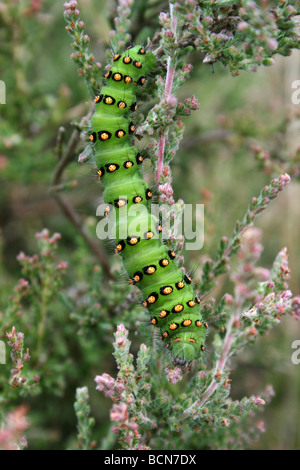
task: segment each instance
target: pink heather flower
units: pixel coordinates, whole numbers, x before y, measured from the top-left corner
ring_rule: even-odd
[[[176,369],[172,369],[169,367],[168,366],[165,370],[166,375],[167,373],[167,378],[168,382],[174,385],[182,380],[182,369],[178,367],[174,368]]]
[[[247,26],[249,26],[247,22],[243,21],[242,21],[238,23],[237,27],[238,31],[243,32],[249,27]]]
[[[273,51],[277,49],[278,47],[278,43],[276,39],[274,38],[272,38],[267,41],[267,42],[269,49]]]
[[[260,397],[252,396],[251,399],[256,405],[260,405],[261,406],[265,405],[265,401]]]
[[[125,403],[122,403],[118,404],[114,404],[110,412],[110,418],[112,421],[121,422],[119,421],[123,422],[127,420],[128,418],[128,414],[127,410],[128,408],[126,404]]]
[[[261,421],[257,424],[257,428],[261,433],[265,433],[265,425],[263,421]]]
[[[177,99],[174,95],[170,95],[166,98],[166,102],[170,107],[175,108],[177,105]]]
[[[113,389],[113,388],[115,385],[115,381],[109,374],[105,373],[100,376],[96,376],[95,379],[94,379],[97,385],[96,388],[97,390],[106,392],[108,390]]]

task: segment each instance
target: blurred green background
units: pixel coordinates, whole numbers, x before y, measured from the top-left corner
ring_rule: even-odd
[[[88,111],[90,96],[70,57],[72,51],[64,20],[62,3],[44,0],[36,11],[28,10],[20,14],[7,7],[9,2],[0,2],[1,34],[0,79],[6,83],[6,104],[0,104],[0,237],[2,249],[2,267],[0,273],[0,311],[6,308],[9,295],[21,275],[16,256],[22,251],[32,255],[36,250],[35,233],[46,227],[52,232],[61,232],[59,256],[69,262],[64,289],[69,292],[82,284],[88,285],[96,260],[75,229],[61,212],[49,191],[52,175],[57,162],[55,151],[58,128],[65,125],[67,137],[72,133],[71,121],[79,121]],[[189,57],[194,67],[191,77],[180,90],[179,100],[195,94],[200,103],[200,110],[184,120],[187,129],[180,149],[173,161],[173,182],[176,199],[181,198],[187,203],[205,203],[205,244],[200,252],[186,252],[186,265],[199,275],[198,267],[206,257],[213,257],[220,238],[231,234],[237,219],[241,219],[251,198],[258,195],[262,187],[279,173],[266,173],[251,150],[251,145],[259,145],[282,165],[287,164],[300,146],[300,105],[292,105],[292,82],[300,78],[300,54],[298,50],[287,58],[279,57],[272,68],[262,67],[255,73],[242,73],[235,78],[218,62],[213,68],[202,64],[203,57],[198,54]],[[276,395],[262,417],[266,423],[266,432],[254,447],[260,449],[300,449],[300,367],[291,363],[291,343],[300,337],[300,326],[291,319],[286,319],[276,330],[237,358],[233,379],[233,398],[240,398],[245,395],[257,394],[269,384],[273,385]],[[50,393],[31,399],[30,418],[32,425],[27,434],[30,448],[66,448],[74,439],[76,422],[73,411],[75,387],[90,385],[92,408],[97,418],[98,437],[106,432],[110,401],[94,391],[93,377],[98,373],[115,373],[109,345],[103,358],[100,338],[97,349],[88,348],[89,334],[77,340],[77,324],[69,320],[67,311],[59,307],[73,342],[84,342],[73,364],[76,370],[62,393],[57,397]],[[300,251],[300,186],[296,179],[270,206],[255,223],[261,230],[264,249],[260,265],[270,268],[279,250],[287,245],[291,272],[290,287],[294,294],[299,293],[300,269],[299,263]],[[92,237],[96,239],[95,231],[97,222],[95,214],[102,188],[94,182],[90,165],[78,164],[76,157],[64,173],[64,181],[77,180],[78,185],[65,196],[79,214]],[[80,0],[80,8],[96,59],[105,64],[105,44],[108,40],[110,3],[102,1]],[[217,298],[233,287],[225,274],[212,295]],[[146,170],[147,178],[153,182],[153,173],[147,161]],[[131,338],[136,345],[140,342],[137,334]],[[115,266],[117,260],[107,253]],[[32,6],[35,2],[23,2]]]

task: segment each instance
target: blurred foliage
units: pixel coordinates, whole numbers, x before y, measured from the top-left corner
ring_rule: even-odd
[[[0,366],[0,417],[22,403],[28,404],[29,429],[26,433],[29,449],[63,449],[76,447],[75,389],[86,385],[89,389],[91,408],[97,424],[90,433],[98,444],[110,427],[108,412],[109,400],[95,391],[94,377],[105,369],[116,375],[116,367],[111,356],[114,329],[121,321],[130,332],[132,353],[137,352],[141,339],[152,347],[152,334],[146,326],[146,316],[130,286],[125,281],[108,281],[106,272],[80,234],[59,209],[49,189],[58,157],[57,144],[58,127],[64,125],[67,138],[88,111],[90,97],[69,56],[72,52],[62,13],[62,3],[48,0],[0,1],[0,79],[6,83],[6,105],[0,105],[0,284],[0,320],[3,325],[0,340],[13,328],[24,333],[23,357],[29,347],[30,361],[24,361],[22,375],[30,386],[21,386],[22,395],[8,386],[11,379],[11,365],[7,349],[7,366]],[[263,230],[262,244],[265,248],[260,262],[270,269],[275,256],[284,246],[288,247],[291,272],[290,288],[297,293],[300,284],[299,247],[300,191],[297,181],[300,155],[299,138],[300,106],[291,104],[292,82],[300,78],[300,52],[294,51],[291,57],[275,57],[275,65],[233,77],[220,60],[211,65],[202,64],[207,52],[199,50],[188,57],[194,68],[190,80],[181,87],[178,97],[182,101],[193,93],[200,100],[200,110],[184,120],[186,127],[183,141],[173,162],[173,186],[175,194],[187,203],[205,203],[205,245],[200,253],[185,253],[186,264],[200,279],[200,270],[207,258],[213,257],[222,236],[231,234],[237,218],[242,218],[251,197],[281,171],[290,171],[293,182],[256,224]],[[233,398],[254,393],[272,383],[277,394],[265,412],[266,432],[255,447],[267,449],[297,449],[300,445],[299,406],[300,394],[299,367],[291,363],[291,344],[300,334],[299,325],[288,319],[253,349],[247,349],[235,359]],[[75,160],[65,169],[64,180],[78,182],[65,196],[81,216],[86,232],[94,239],[97,220],[94,216],[100,194],[89,165],[81,166]],[[117,11],[117,2],[81,0],[80,4],[90,37],[90,47],[95,53],[95,60],[105,64],[110,30]],[[20,276],[28,278],[28,271],[22,274],[17,258],[21,250],[32,258],[37,251],[35,233],[45,228],[62,235],[59,245],[46,255],[41,245],[37,256],[49,267],[48,278],[43,265],[30,274],[30,285],[39,289],[16,300]],[[145,1],[133,3],[134,19],[129,31],[135,42],[144,42],[159,29],[158,12],[167,9],[167,2]],[[53,281],[60,258],[69,263],[52,299],[43,294],[43,283]],[[224,274],[211,295],[219,299],[233,287],[230,277]],[[113,272],[118,274],[121,269],[119,261],[110,257]],[[153,181],[152,171],[149,165],[145,171],[148,181]],[[39,338],[41,351],[38,357],[34,357]],[[57,264],[51,259],[43,259],[49,255],[57,257]],[[110,247],[108,243],[103,249],[109,257]],[[83,142],[78,145],[78,153],[85,147]],[[41,334],[41,317],[46,330]],[[30,363],[30,378],[25,374]]]

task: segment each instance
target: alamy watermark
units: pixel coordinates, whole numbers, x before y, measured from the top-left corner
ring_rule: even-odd
[[[172,209],[167,205],[151,204],[150,213],[148,208],[142,204],[134,204],[124,211],[120,208],[127,205],[127,200],[126,196],[121,196],[113,203],[122,210],[114,210],[113,205],[100,204],[97,208],[96,215],[101,217],[109,215],[111,216],[102,218],[97,225],[96,231],[98,239],[124,240],[132,236],[143,238],[160,238],[163,240],[179,240],[185,239],[185,250],[198,250],[202,248],[204,243],[204,204],[198,204],[195,205],[189,204],[176,209],[176,205]]]
[[[292,82],[292,89],[296,89],[295,90],[292,94],[292,95],[291,99],[293,104],[298,105],[300,104],[300,80],[296,80]]]
[[[291,346],[292,349],[295,349],[291,357],[291,360],[294,365],[299,365],[300,363],[300,340],[294,340]]]
[[[0,104],[6,104],[6,86],[4,81],[0,80]]]
[[[6,347],[4,341],[0,341],[0,364],[6,364]]]

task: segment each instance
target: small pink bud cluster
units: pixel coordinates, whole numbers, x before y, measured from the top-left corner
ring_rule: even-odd
[[[169,365],[165,370],[165,374],[166,372],[168,382],[174,385],[182,380],[183,376],[182,371],[182,369],[178,367],[172,368]]]
[[[14,410],[7,415],[4,422],[4,426],[0,430],[0,450],[19,450],[25,448],[27,445],[26,437],[22,435],[24,431],[28,428],[28,422],[26,416],[28,409],[24,406],[20,406]]]

